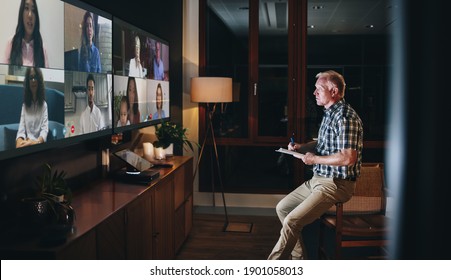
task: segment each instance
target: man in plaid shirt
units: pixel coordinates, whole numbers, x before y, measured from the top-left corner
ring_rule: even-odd
[[[306,252],[301,233],[304,226],[311,223],[317,219],[337,202],[347,202],[354,193],[356,179],[360,174],[363,144],[363,127],[361,119],[352,107],[344,101],[345,83],[343,76],[334,71],[330,70],[316,74],[317,79],[314,93],[317,105],[324,107],[324,114],[318,135],[318,140],[303,144],[293,143],[288,144],[288,149],[303,153],[295,156],[308,165],[313,165],[314,176],[281,200],[276,207],[277,214],[282,224],[280,238],[267,259],[307,259]]]

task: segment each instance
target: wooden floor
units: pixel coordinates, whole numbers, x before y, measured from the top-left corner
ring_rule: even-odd
[[[216,214],[194,213],[193,227],[190,235],[176,257],[179,260],[266,260],[278,239],[281,226],[280,222],[276,216],[229,215],[229,229],[245,231],[250,224],[252,227],[250,232],[235,232],[223,231],[225,218],[223,214]]]
[[[229,212],[229,225],[245,229],[248,224],[253,225],[250,232],[223,232],[225,217],[222,211],[217,212],[208,210],[194,211],[193,220],[193,226],[189,236],[175,258],[179,260],[266,260],[272,250],[278,239],[280,234],[281,224],[276,215],[274,209],[266,209],[270,211],[249,211],[240,209]],[[317,250],[318,246],[319,222],[317,220],[303,229],[303,237],[309,259],[313,260],[318,259]],[[373,252],[366,249],[362,250],[352,251],[348,249],[343,257],[351,259],[367,259]],[[334,237],[330,234],[330,241]]]

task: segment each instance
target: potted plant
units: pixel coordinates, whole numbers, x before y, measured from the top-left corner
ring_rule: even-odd
[[[66,174],[64,170],[59,172],[56,169],[53,173],[52,167],[48,164],[44,164],[44,170],[42,175],[37,177],[38,195],[39,196],[58,203],[63,203],[70,204],[72,200],[72,194],[71,189],[67,185],[65,178]]]
[[[159,148],[166,149],[172,144],[175,146],[185,148],[183,149],[189,148],[194,152],[194,148],[193,144],[198,145],[188,139],[187,134],[187,128],[184,128],[180,125],[175,123],[162,121],[161,124],[157,125],[155,129],[157,140],[153,144],[155,148]],[[162,159],[158,155],[159,152],[156,152],[156,157]]]
[[[53,171],[51,166],[49,164],[45,164],[43,174],[36,178],[36,192],[34,196],[22,199],[22,215],[25,220],[35,225],[58,224],[72,224],[75,217],[74,209],[71,207],[72,195],[72,191],[67,185],[65,178],[66,174],[64,171]]]

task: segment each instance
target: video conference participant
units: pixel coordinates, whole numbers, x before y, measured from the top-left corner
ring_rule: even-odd
[[[95,45],[93,41],[94,35],[94,25],[93,16],[91,12],[86,11],[83,18],[82,27],[81,44],[79,58],[78,67],[80,71],[101,73],[101,67],[100,54],[98,49]]]
[[[48,111],[47,104],[45,100],[45,88],[43,76],[41,71],[39,68],[31,67],[26,69],[24,84],[24,99],[21,112],[19,127],[16,138],[16,148],[18,148],[38,144],[46,142],[49,128],[48,127]]]
[[[141,64],[140,53],[140,41],[139,36],[135,36],[134,48],[135,52],[135,57],[131,59],[130,58],[129,69],[129,76],[134,77],[143,78],[144,76],[143,69]]]
[[[126,125],[130,125],[130,122],[128,118],[129,106],[130,108],[128,101],[127,96],[122,96],[120,104],[119,113],[119,119],[117,123],[117,127],[126,126]]]
[[[36,5],[36,0],[22,0],[20,5],[16,30],[14,36],[9,40],[5,49],[5,57],[3,62],[21,66],[29,66],[44,67],[48,68],[48,61],[46,49],[45,49],[40,31],[40,22],[37,4]]]
[[[88,103],[86,109],[82,113],[80,119],[80,134],[83,134],[97,131],[103,129],[105,126],[102,115],[100,109],[96,106],[94,102],[95,92],[95,82],[93,74],[88,74],[86,83],[87,89],[87,99]]]
[[[141,119],[141,114],[139,110],[139,106],[138,93],[136,81],[134,77],[129,77],[128,80],[127,85],[127,89],[126,94],[129,105],[129,120],[131,124],[135,124],[140,123]]]
[[[164,70],[164,66],[163,62],[161,58],[161,42],[157,41],[155,43],[155,49],[154,68],[154,79],[157,80],[163,80],[165,79]]]
[[[163,92],[162,88],[161,83],[158,83],[156,91],[156,109],[157,109],[152,116],[153,116],[153,119],[158,119],[165,118],[165,112],[163,108]]]

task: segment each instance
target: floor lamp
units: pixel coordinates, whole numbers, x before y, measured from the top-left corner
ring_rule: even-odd
[[[225,221],[223,231],[246,232],[250,232],[253,224],[235,223],[229,223],[227,208],[226,204],[219,160],[213,124],[212,120],[216,107],[216,103],[228,103],[232,102],[233,95],[232,94],[232,79],[223,77],[195,77],[191,79],[191,102],[206,103],[208,112],[207,129],[204,137],[199,155],[195,172],[193,178],[193,180],[196,176],[203,153],[208,137],[210,137],[213,144],[214,153],[218,175],[219,185],[220,185],[225,215]],[[214,182],[212,182],[213,204],[215,200],[215,193]],[[213,104],[212,108],[209,106]]]

